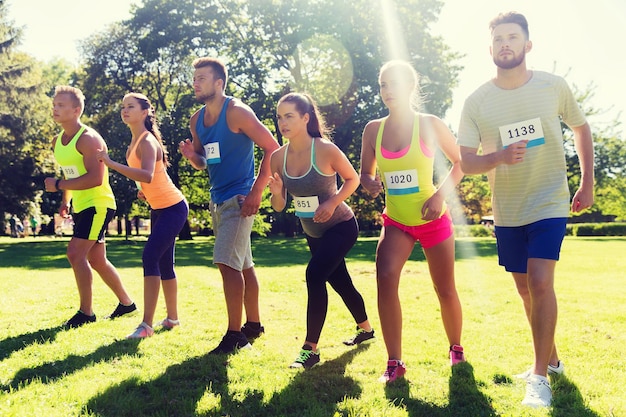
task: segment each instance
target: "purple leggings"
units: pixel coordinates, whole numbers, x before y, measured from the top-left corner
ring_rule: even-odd
[[[145,246],[142,257],[144,276],[160,276],[162,280],[167,280],[176,278],[174,270],[174,257],[176,237],[180,232],[187,218],[188,212],[188,206],[186,200],[182,199],[178,204],[162,209],[155,209],[151,210],[151,233]]]

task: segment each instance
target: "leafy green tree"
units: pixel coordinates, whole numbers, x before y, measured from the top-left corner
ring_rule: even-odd
[[[52,130],[49,121],[50,108],[42,87],[42,73],[35,61],[25,54],[15,51],[20,41],[21,29],[13,26],[7,19],[7,7],[4,1],[0,0],[0,191],[0,212],[15,214],[22,218],[36,213],[36,208],[43,191],[43,172],[49,172],[53,170],[48,134]],[[1,215],[0,222],[5,219]]]

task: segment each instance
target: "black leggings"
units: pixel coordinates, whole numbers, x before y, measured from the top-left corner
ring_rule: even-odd
[[[326,231],[322,237],[316,238],[305,235],[312,255],[306,270],[306,278],[308,294],[307,311],[307,332],[306,341],[317,343],[319,339],[326,318],[328,303],[328,296],[326,282],[339,294],[357,323],[367,320],[367,315],[363,299],[361,295],[354,286],[345,264],[345,257],[355,243],[358,236],[358,225],[355,218],[338,224]]]

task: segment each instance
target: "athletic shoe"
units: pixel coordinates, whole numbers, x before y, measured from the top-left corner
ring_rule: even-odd
[[[173,320],[167,317],[161,321],[157,324],[157,326],[161,326],[164,330],[170,330],[174,328],[175,327],[180,325],[180,321],[178,320]]]
[[[249,340],[256,339],[264,333],[264,327],[260,323],[252,322],[247,321],[242,327],[241,331],[246,337]]]
[[[94,314],[90,316],[85,314],[79,309],[76,314],[71,318],[64,323],[64,327],[69,328],[76,328],[88,323],[95,322],[96,320],[96,315]]]
[[[320,356],[319,351],[313,351],[310,345],[305,344],[300,351],[299,355],[296,359],[288,368],[302,368],[309,369],[317,365],[320,361]]]
[[[343,342],[346,346],[352,346],[357,345],[363,343],[368,343],[372,342],[375,337],[374,334],[374,329],[371,329],[369,332],[357,326],[356,328],[357,332],[355,336],[352,338]]]
[[[231,331],[227,331],[227,332],[219,344],[216,348],[208,353],[212,355],[219,354],[229,354],[241,349],[250,349],[251,346],[246,337],[242,332]]]
[[[522,402],[522,405],[529,406],[534,408],[545,407],[549,407],[551,403],[552,395],[551,389],[547,378],[540,375],[534,375],[534,374],[526,379],[526,395]]]
[[[386,370],[383,375],[379,378],[379,382],[390,383],[396,380],[396,379],[404,376],[406,372],[406,367],[404,363],[400,360],[388,360]]]
[[[463,351],[463,347],[455,344],[455,345],[450,346],[449,354],[451,366],[453,366],[461,362],[465,362],[464,352]]]
[[[564,363],[559,360],[557,366],[554,366],[549,364],[547,370],[547,374],[550,376],[560,375],[564,374]],[[522,373],[514,375],[516,378],[523,379],[528,379],[534,372],[534,366],[531,366],[528,370]]]
[[[137,310],[137,308],[134,302],[130,305],[126,306],[120,303],[118,305],[115,309],[110,315],[106,316],[105,315],[105,319],[114,319],[133,312]]]
[[[148,323],[142,322],[135,330],[134,332],[126,336],[127,339],[141,339],[145,338],[150,337],[154,334],[154,329],[147,324]]]

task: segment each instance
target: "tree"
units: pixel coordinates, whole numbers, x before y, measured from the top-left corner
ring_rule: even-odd
[[[210,0],[200,3],[190,0],[145,0],[142,5],[132,9],[132,17],[109,28],[86,42],[82,51],[86,57],[85,76],[82,85],[88,96],[87,111],[104,134],[117,129],[121,123],[108,114],[124,93],[133,90],[141,91],[156,101],[172,160],[171,175],[189,197],[192,217],[204,225],[210,222],[201,211],[207,206],[206,173],[195,172],[179,158],[175,144],[188,137],[188,120],[191,113],[199,105],[194,103],[191,87],[191,62],[194,57],[208,55],[220,57],[226,61],[230,74],[227,93],[243,99],[282,142],[274,121],[275,105],[279,97],[286,92],[296,90],[311,92],[321,105],[321,109],[334,133],[333,139],[358,168],[361,132],[367,121],[383,114],[383,107],[378,96],[377,74],[382,63],[391,58],[405,58],[412,61],[423,77],[428,111],[442,116],[451,101],[451,89],[455,84],[459,69],[453,62],[459,56],[446,48],[441,39],[430,35],[429,25],[435,21],[443,3],[439,0],[406,0],[397,6],[397,25],[381,26],[382,3],[369,0],[338,2],[331,0],[252,1],[236,0]],[[374,220],[382,205],[355,195],[361,217]],[[407,47],[392,55],[386,40],[403,37]],[[278,224],[276,215],[268,208],[262,208],[259,218]],[[114,135],[107,136],[111,148],[125,149],[125,141],[118,142]],[[122,212],[130,209],[130,204],[122,203]],[[116,194],[126,198],[124,191],[116,189]],[[263,233],[260,222],[258,232]]]
[[[51,172],[54,167],[47,134],[52,131],[48,119],[50,108],[42,87],[42,74],[34,60],[26,55],[15,50],[20,41],[21,29],[13,26],[6,18],[6,6],[4,1],[0,0],[0,191],[0,211],[18,215],[21,219],[35,212],[37,204],[30,204],[40,200],[43,188],[43,172]],[[0,222],[4,220],[3,215]]]

